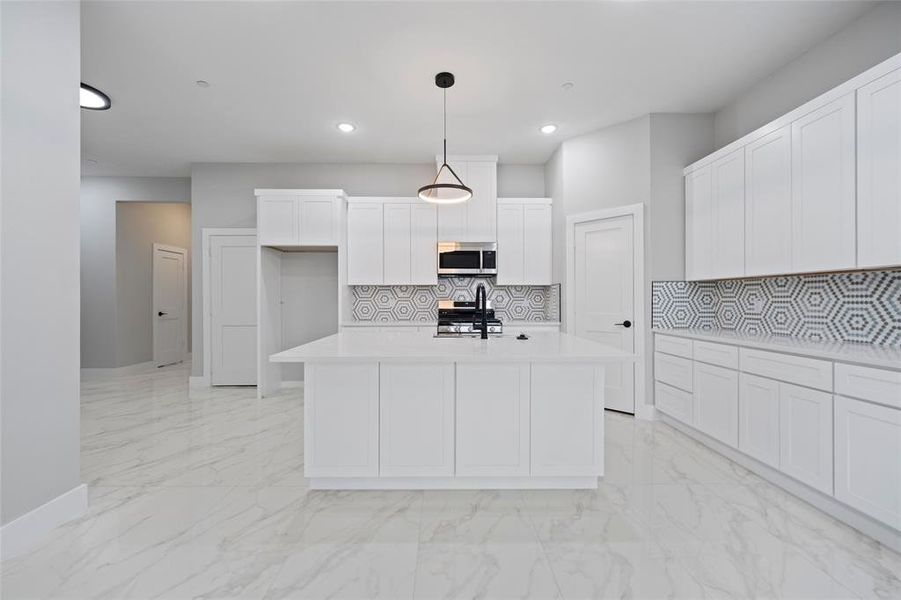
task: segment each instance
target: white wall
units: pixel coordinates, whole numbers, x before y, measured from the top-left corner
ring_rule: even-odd
[[[255,188],[336,188],[344,190],[350,195],[415,196],[417,188],[434,178],[434,164],[353,164],[217,163],[192,165],[191,187],[193,258],[193,345],[192,349],[193,375],[202,375],[202,316],[201,229],[208,227],[256,227]],[[503,196],[542,196],[544,192],[544,174],[542,165],[498,165],[498,195]]]
[[[153,243],[159,243],[185,248],[188,252],[187,260],[188,304],[187,310],[188,328],[187,349],[191,348],[190,329],[190,286],[191,206],[183,203],[145,202],[118,202],[116,206],[116,318],[115,322],[116,338],[116,359],[117,367],[153,361]]]
[[[95,368],[124,366],[117,356],[116,217],[116,202],[190,202],[190,178],[126,177],[83,177],[81,181],[80,199],[81,247],[81,366]]]
[[[889,2],[881,4],[838,32],[743,92],[733,101],[715,113],[715,148],[720,148],[901,51],[901,2]]]
[[[0,69],[3,75],[0,90],[0,133],[2,216],[0,220],[0,341],[0,455],[0,506],[0,523],[4,524],[80,486],[79,373],[79,229],[80,113],[78,95],[80,76],[80,5],[75,2],[0,2]]]

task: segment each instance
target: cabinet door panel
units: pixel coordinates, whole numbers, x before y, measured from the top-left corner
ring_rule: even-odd
[[[469,201],[463,203],[437,206],[438,236],[438,241],[469,241],[467,233],[468,209]],[[466,184],[471,186],[468,182],[467,164],[463,162],[450,162],[450,166],[454,171]],[[451,175],[447,173],[447,177],[442,177],[441,182],[450,183],[456,183]]]
[[[383,205],[378,203],[349,203],[347,214],[347,273],[349,285],[378,285],[383,283],[384,250],[383,245]]]
[[[857,146],[858,158],[857,167],[858,267],[894,266],[901,264],[901,167],[901,68],[857,90]]]
[[[411,278],[410,283],[414,285],[437,285],[437,212],[435,206],[424,204],[412,204],[411,209],[411,229],[410,262]]]
[[[792,271],[797,272],[819,271],[855,267],[855,211],[855,99],[853,94],[849,94],[792,122]]]
[[[454,472],[454,364],[418,364],[382,364],[380,368],[380,469],[379,474],[384,477],[405,476],[452,476]]]
[[[299,244],[313,246],[320,245],[325,246],[338,245],[338,221],[337,198],[330,196],[301,196],[299,200]]]
[[[835,498],[897,529],[901,529],[901,410],[894,409],[842,397],[835,396]]]
[[[720,278],[744,276],[744,220],[745,168],[744,149],[742,148],[720,159],[713,164],[713,181],[712,208],[714,217],[713,228],[713,251],[714,277]]]
[[[524,208],[522,204],[502,204],[498,206],[497,229],[498,247],[497,264],[497,284],[502,285],[518,285],[524,283]]]
[[[707,165],[686,175],[685,183],[686,187],[686,279],[691,280],[708,279],[712,277],[714,268],[712,259],[714,243],[713,231],[712,170],[711,166]]]
[[[694,424],[697,429],[733,447],[738,447],[738,373],[732,370],[702,363],[694,363],[693,385],[694,389]]]
[[[407,203],[386,203],[384,207],[384,284],[411,284],[411,205]]]
[[[829,495],[833,494],[833,425],[832,394],[783,383],[780,387],[780,467],[783,472]]]
[[[529,285],[550,285],[552,281],[552,210],[550,205],[532,205],[526,204],[523,209],[524,237],[523,235],[524,277],[523,283]]]
[[[298,212],[297,198],[293,196],[260,196],[258,202],[258,235],[260,244],[273,246],[284,245],[296,245],[298,241],[298,231],[297,227],[298,217]]]
[[[739,403],[739,449],[745,453],[778,469],[780,457],[779,443],[780,439],[779,419],[780,413],[779,382],[743,373],[740,376]]]
[[[531,476],[590,476],[603,475],[604,420],[603,415],[604,368],[591,365],[547,365],[533,364],[531,368]]]
[[[691,393],[672,387],[657,380],[655,383],[655,405],[657,410],[678,420],[689,425],[693,425],[692,404],[692,397]]]
[[[497,241],[496,228],[496,197],[496,173],[497,165],[493,162],[468,162],[467,167],[467,179],[463,180],[473,191],[473,196],[467,203],[467,228],[468,232],[466,241],[483,242],[493,242]]]
[[[792,212],[791,181],[791,128],[787,125],[748,145],[746,149],[745,247],[745,275],[756,275],[791,273]]]
[[[456,382],[456,474],[462,476],[527,476],[530,470],[529,364],[458,364]]]

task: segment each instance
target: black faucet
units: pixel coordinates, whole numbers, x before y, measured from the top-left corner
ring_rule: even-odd
[[[481,333],[480,337],[484,340],[488,339],[487,305],[487,293],[484,285],[480,283],[477,287],[475,303],[475,308],[478,312],[480,306],[479,301],[481,296]]]

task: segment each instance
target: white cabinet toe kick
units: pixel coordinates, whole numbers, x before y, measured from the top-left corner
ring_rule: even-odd
[[[598,363],[456,362],[437,360],[433,362],[362,361],[306,362],[304,395],[305,471],[313,489],[593,489],[604,472],[604,365]]]

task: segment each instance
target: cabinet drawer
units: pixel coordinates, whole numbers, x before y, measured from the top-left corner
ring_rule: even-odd
[[[836,393],[888,405],[897,408],[901,408],[901,372],[835,363],[835,389]]]
[[[656,352],[654,361],[655,379],[689,392],[692,390],[692,361],[688,359]]]
[[[688,358],[692,358],[692,340],[676,337],[656,334],[656,351],[663,352],[672,355]]]
[[[692,397],[691,393],[683,391],[658,381],[655,385],[655,405],[658,410],[667,415],[687,424],[692,425]]]
[[[741,371],[789,382],[826,391],[832,391],[832,366],[831,362],[771,352],[743,348],[739,350]]]
[[[737,347],[721,344],[699,341],[695,341],[693,345],[693,356],[694,360],[734,369],[738,369],[739,360]]]

